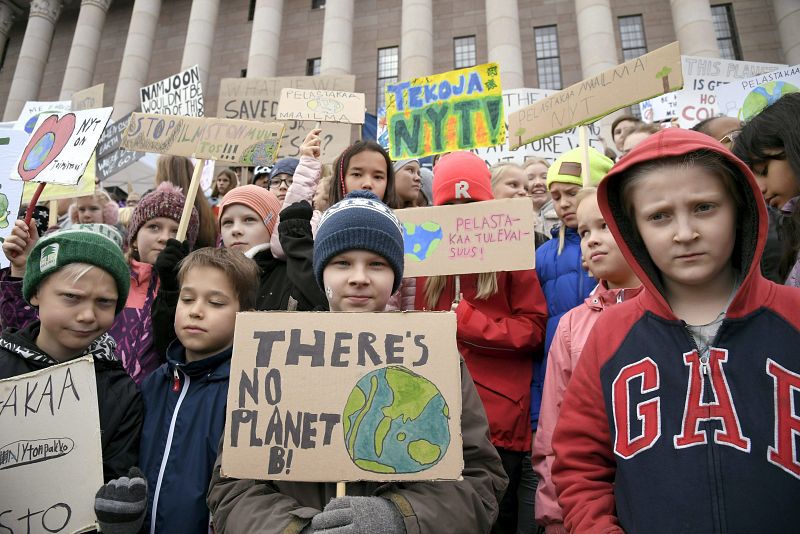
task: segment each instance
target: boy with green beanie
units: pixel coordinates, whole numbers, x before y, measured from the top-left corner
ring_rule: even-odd
[[[120,519],[119,509],[131,510],[139,506],[144,510],[141,489],[145,484],[138,470],[131,467],[138,463],[139,438],[143,415],[142,400],[132,379],[128,376],[115,354],[116,342],[106,332],[124,306],[129,290],[129,269],[119,245],[101,229],[94,231],[85,224],[83,228],[60,231],[40,239],[28,255],[23,283],[23,296],[30,305],[38,309],[40,318],[22,329],[8,328],[0,336],[0,379],[10,378],[88,355],[93,357],[96,377],[104,476],[105,481],[113,483],[102,488],[97,503],[97,513],[104,532],[120,532],[114,526],[128,522],[127,516]]]

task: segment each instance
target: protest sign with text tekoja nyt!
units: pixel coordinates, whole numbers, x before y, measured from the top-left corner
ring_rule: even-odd
[[[386,115],[389,143],[389,152],[392,160],[418,158],[441,153],[497,145],[505,142],[506,134],[501,83],[498,64],[489,63],[472,67],[414,79],[386,86]]]
[[[554,135],[571,127],[591,123],[604,116],[622,108],[683,87],[679,44],[675,42],[586,79],[516,112],[509,115],[510,148],[515,149],[532,141]]]
[[[351,92],[355,90],[355,76],[350,75],[258,78],[222,78],[220,86],[220,94],[217,108],[219,117],[234,119],[246,119],[264,121],[276,121],[281,92],[283,88]],[[350,145],[352,128],[349,124],[339,123],[331,123],[326,125],[321,137],[321,155],[320,160],[324,163],[330,163],[346,148]],[[299,149],[308,132],[316,127],[316,118],[312,121],[291,120],[286,122],[278,157],[299,157]]]
[[[535,264],[534,221],[529,198],[517,198],[476,202],[466,204],[404,209],[394,211],[402,225],[404,242],[404,276],[411,277],[534,269]]]
[[[94,508],[95,494],[104,483],[97,390],[93,359],[88,356],[37,371],[0,381],[0,508],[0,531],[15,533],[81,532],[97,528]]]
[[[237,314],[222,456],[222,475],[237,478],[309,482],[458,480],[463,469],[460,357],[456,346],[456,318],[452,312],[376,313],[360,314],[357,322],[351,313],[325,312],[250,312]]]

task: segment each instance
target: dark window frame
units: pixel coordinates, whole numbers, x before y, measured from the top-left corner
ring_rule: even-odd
[[[534,43],[537,71],[537,77],[539,88],[546,89],[559,90],[563,88],[563,75],[562,66],[560,60],[560,45],[558,35],[558,27],[554,24],[549,25],[537,26],[533,28],[534,34]],[[555,72],[557,79],[552,78],[553,73],[551,67],[554,60],[557,67]],[[549,39],[550,37],[554,37],[554,41],[545,43],[545,39]],[[543,50],[541,45],[546,45],[547,49]],[[554,47],[555,55],[551,54]]]

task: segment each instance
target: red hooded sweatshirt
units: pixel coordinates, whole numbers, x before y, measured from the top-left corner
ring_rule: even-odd
[[[667,129],[650,137],[619,161],[599,186],[598,201],[606,223],[645,289],[636,297],[603,312],[591,332],[566,393],[552,441],[556,457],[552,472],[568,531],[583,533],[659,533],[796,532],[800,526],[800,412],[800,290],[774,284],[761,276],[759,264],[767,233],[767,211],[751,171],[716,140],[690,130]],[[685,323],[675,316],[664,295],[660,274],[624,211],[621,182],[634,165],[700,150],[712,151],[726,157],[745,205],[737,211],[736,243],[731,260],[742,281],[711,344],[707,361],[703,362]]]

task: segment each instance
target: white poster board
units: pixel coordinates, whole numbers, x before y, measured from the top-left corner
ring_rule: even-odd
[[[15,129],[22,130],[29,134],[32,133],[41,115],[47,115],[55,113],[63,113],[71,110],[71,101],[27,101],[21,113],[14,126]]]
[[[15,130],[3,130],[0,134],[0,243],[11,233],[20,208],[24,183],[16,180],[11,180],[10,176],[19,157],[24,149],[28,139],[28,134],[23,131]],[[0,255],[0,268],[7,268],[10,264],[4,253]]]
[[[195,66],[140,89],[141,111],[145,113],[171,115],[180,115],[196,117],[204,116],[204,102],[199,67]]]
[[[95,494],[103,483],[103,471],[97,395],[93,359],[87,356],[70,362],[0,381],[0,507],[0,528],[15,533],[44,534],[48,532],[71,533],[97,528],[94,510]]]
[[[746,121],[750,119],[766,107],[774,103],[782,96],[789,93],[800,92],[800,64],[735,82],[717,89],[717,103],[721,113]]]

